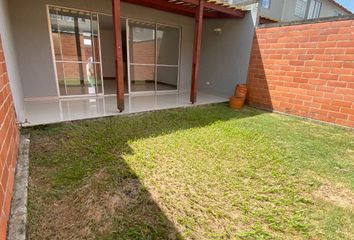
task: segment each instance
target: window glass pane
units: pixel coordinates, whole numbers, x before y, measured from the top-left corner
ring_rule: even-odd
[[[261,0],[261,6],[264,8],[269,8],[270,6],[270,0]]]
[[[101,70],[101,64],[95,64],[95,69],[97,88],[97,93],[103,93],[103,82]]]
[[[54,51],[55,59],[59,61],[62,60],[61,48],[60,43],[60,37],[58,33],[53,32],[52,34],[52,38]]]
[[[305,16],[307,5],[307,0],[296,0],[295,15],[302,18],[305,18]]]
[[[94,55],[94,61],[96,62],[100,62],[100,54],[99,37],[99,32],[98,15],[93,13],[92,16],[92,40]]]
[[[56,63],[57,76],[58,80],[59,86],[60,95],[66,95],[66,88],[65,83],[64,68],[63,63]]]
[[[63,67],[63,75],[66,88],[66,95],[72,95],[93,94],[97,94],[96,85],[94,64],[67,63],[62,63]]]
[[[147,23],[133,20],[129,20],[128,24],[129,26],[129,55],[130,77],[131,92],[142,91],[160,91],[177,90],[179,70],[180,38],[180,28],[157,24]]]
[[[50,13],[50,17],[52,34],[52,38],[54,51],[55,59],[58,60],[62,60],[61,48],[60,43],[59,28],[58,23],[59,15],[57,14],[57,10],[53,8],[51,8],[49,9]]]
[[[308,14],[308,19],[312,19],[319,18],[320,14],[321,6],[322,3],[320,1],[316,0],[311,0]]]
[[[315,1],[311,1],[308,14],[308,19],[310,19],[314,18],[315,3]]]
[[[158,25],[157,28],[156,36],[157,46],[157,64],[170,65],[178,65],[179,59],[179,43],[180,31],[178,28]]]
[[[314,14],[314,18],[319,18],[320,16],[321,7],[322,3],[317,1],[316,0],[316,4]]]
[[[49,7],[49,12],[51,28],[53,49],[56,62],[56,67],[60,96],[72,95],[95,94],[102,93],[102,78],[100,60],[99,34],[98,27],[99,27],[97,14],[78,10],[54,7]]]
[[[131,88],[132,91],[155,91],[155,66],[147,66],[135,65],[131,65],[130,68]]]
[[[177,90],[178,76],[178,67],[157,66],[157,90],[160,91],[173,90]]]
[[[129,29],[130,27],[129,36],[129,41],[130,61],[131,63],[146,64],[155,64],[155,24],[146,23],[142,22],[134,21],[129,21]]]
[[[63,55],[63,60],[68,61],[87,61],[91,58],[93,58],[93,51],[91,35],[91,18],[90,13],[79,12],[72,10],[62,9],[57,12],[60,16],[59,23],[59,27],[60,37]]]

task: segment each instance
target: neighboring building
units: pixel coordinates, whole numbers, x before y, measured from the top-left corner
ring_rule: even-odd
[[[334,0],[260,0],[260,15],[263,19],[267,19],[275,21],[285,22],[320,18],[337,16],[346,15],[352,15],[353,13],[339,4]]]

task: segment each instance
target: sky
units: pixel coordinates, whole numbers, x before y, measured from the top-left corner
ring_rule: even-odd
[[[354,0],[336,0],[338,3],[350,10],[354,13]]]

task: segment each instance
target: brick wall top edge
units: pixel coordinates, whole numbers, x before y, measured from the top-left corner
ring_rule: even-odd
[[[307,24],[321,23],[326,22],[343,21],[350,20],[354,20],[354,15],[345,15],[347,16],[343,16],[329,17],[316,19],[304,20],[288,22],[275,23],[265,24],[260,25],[256,28],[260,29],[267,28],[271,28],[287,26],[291,26]]]

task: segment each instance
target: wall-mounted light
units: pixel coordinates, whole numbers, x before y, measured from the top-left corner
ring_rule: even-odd
[[[222,34],[222,29],[220,28],[214,28],[213,30],[215,34],[220,35]]]

